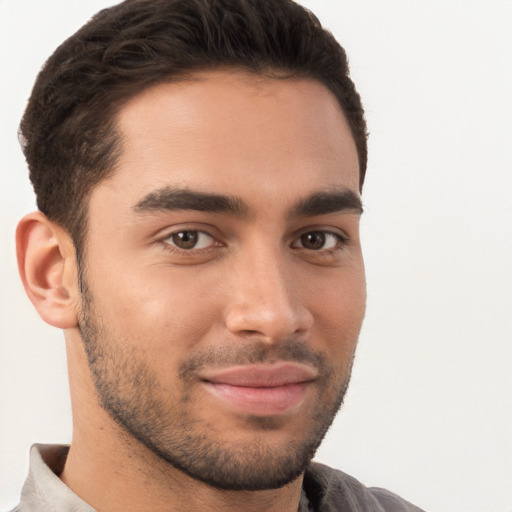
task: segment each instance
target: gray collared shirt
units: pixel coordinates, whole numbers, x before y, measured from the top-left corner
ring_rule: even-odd
[[[29,472],[22,491],[20,503],[12,512],[95,512],[95,510],[78,496],[61,481],[58,475],[62,472],[69,448],[68,446],[35,444],[31,447]]]
[[[341,472],[317,463],[311,463],[305,473],[302,494],[298,512],[424,512],[392,493],[383,489],[367,488],[355,479]],[[69,449],[69,446],[36,444],[31,447],[29,473],[22,491],[20,503],[12,512],[97,512],[78,496],[61,481],[58,475],[62,472]]]

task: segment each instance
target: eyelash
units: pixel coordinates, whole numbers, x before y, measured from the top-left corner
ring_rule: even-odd
[[[224,245],[217,241],[215,237],[207,232],[199,229],[180,229],[169,234],[161,240],[163,247],[168,251],[176,254],[187,255],[199,254],[209,252],[216,247],[221,247]],[[290,245],[294,249],[311,253],[320,256],[322,255],[329,256],[336,254],[345,248],[349,242],[349,238],[335,231],[320,229],[312,229],[303,232],[296,237]],[[173,237],[186,233],[190,233],[198,236],[205,235],[211,239],[213,243],[205,247],[198,248],[194,247],[187,249],[178,247],[170,241]],[[313,249],[301,246],[297,246],[298,243],[303,243],[303,238],[308,235],[320,235],[324,237],[324,246],[326,242],[325,238],[333,236],[336,240],[335,246],[328,249],[321,248],[317,249]]]
[[[324,245],[326,242],[326,238],[330,236],[336,240],[335,246],[331,248],[327,249],[321,248],[317,250],[313,249],[309,249],[306,247],[295,247],[298,249],[302,249],[313,253],[330,255],[335,253],[341,250],[346,246],[348,242],[348,238],[344,236],[339,233],[333,231],[322,229],[315,229],[304,232],[297,237],[292,244],[292,246],[300,241],[303,243],[302,238],[308,235],[321,235],[324,239]]]
[[[165,249],[171,252],[190,255],[191,254],[197,254],[202,252],[209,251],[214,248],[222,246],[222,244],[216,240],[214,236],[203,230],[195,229],[180,229],[169,234],[164,238],[162,239],[162,243]],[[207,247],[197,248],[193,247],[189,249],[185,249],[175,246],[170,240],[175,236],[184,233],[193,233],[197,235],[205,235],[211,239],[213,243]]]

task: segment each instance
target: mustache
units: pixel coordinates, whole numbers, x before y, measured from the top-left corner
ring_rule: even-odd
[[[279,343],[269,345],[259,342],[235,344],[228,346],[213,347],[197,354],[187,359],[180,364],[178,372],[180,379],[187,381],[203,369],[220,368],[242,365],[261,364],[271,364],[279,362],[302,363],[310,365],[317,369],[320,375],[326,376],[332,372],[332,368],[325,354],[318,351],[314,351],[303,342],[292,340],[286,340]]]

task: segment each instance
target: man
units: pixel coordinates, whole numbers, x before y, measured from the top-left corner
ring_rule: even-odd
[[[59,48],[40,72],[21,124],[20,137],[40,209],[21,220],[17,233],[19,269],[27,293],[45,322],[65,330],[74,426],[71,447],[35,446],[31,453],[31,469],[17,511],[220,510],[276,511],[339,510],[420,510],[388,491],[366,488],[350,476],[310,461],[344,399],[365,307],[365,278],[359,238],[360,196],[366,169],[366,128],[360,99],[349,77],[344,51],[307,10],[286,0],[130,0],[101,12]]]

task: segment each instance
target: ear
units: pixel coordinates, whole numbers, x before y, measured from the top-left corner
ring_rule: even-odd
[[[16,233],[17,255],[19,272],[26,292],[42,319],[49,324],[62,329],[77,327],[77,309],[78,299],[77,270],[75,252],[71,238],[64,230],[51,221],[42,213],[38,211],[27,215],[19,222]]]

